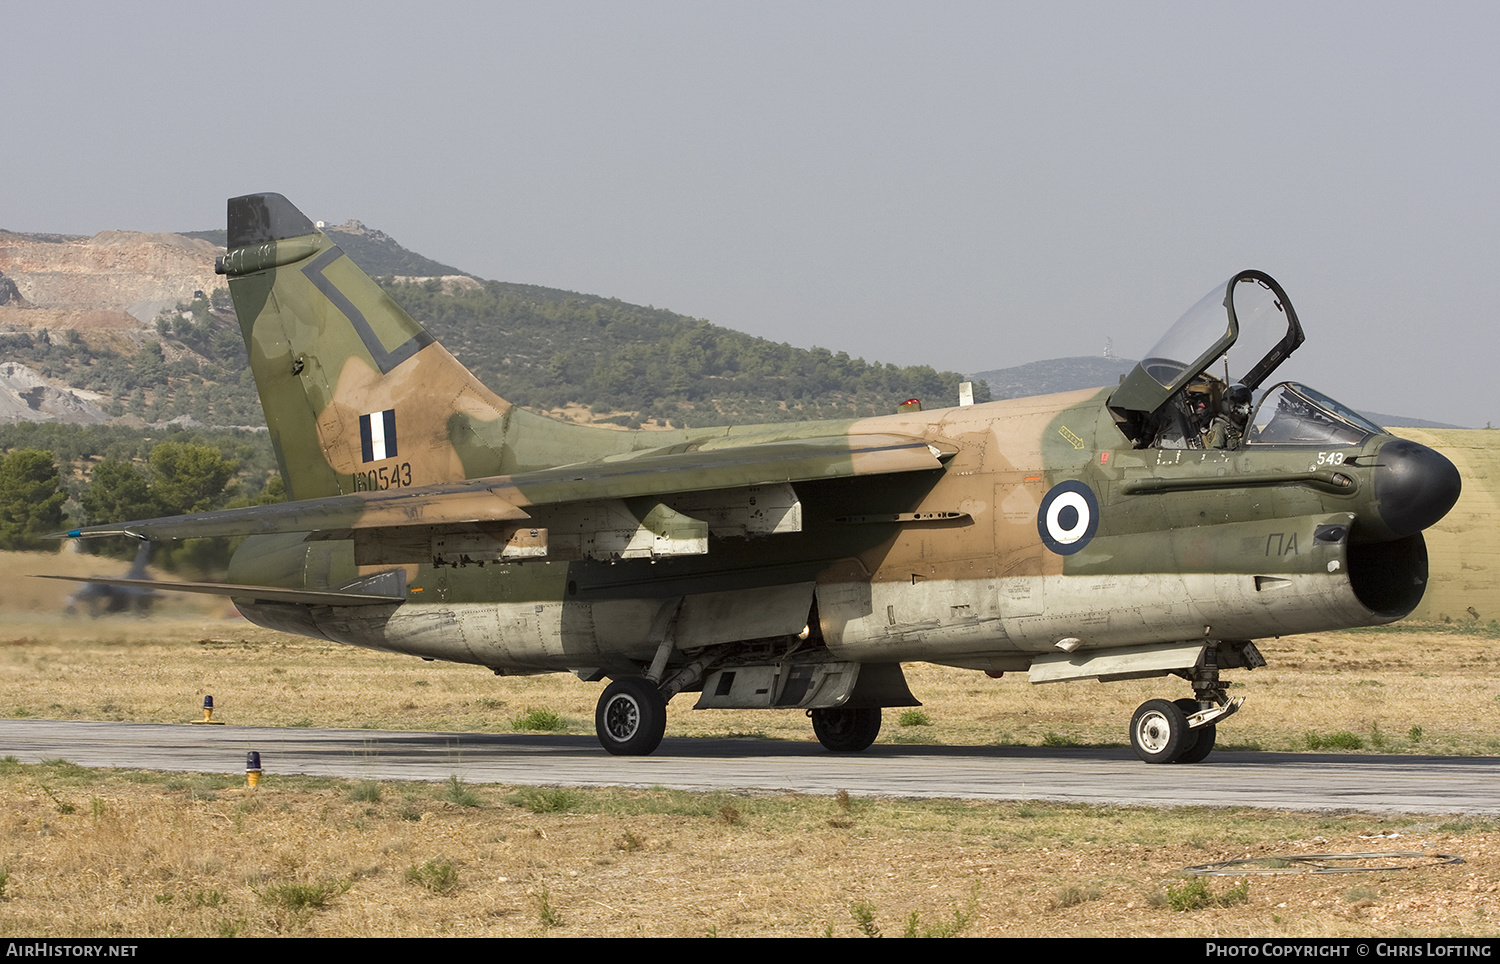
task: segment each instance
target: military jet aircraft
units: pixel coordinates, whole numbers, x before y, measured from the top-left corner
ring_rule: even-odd
[[[84,611],[92,617],[133,611],[143,617],[149,614],[158,596],[147,570],[153,544],[149,542],[142,542],[137,550],[133,563],[123,579],[114,580],[105,576],[93,576],[65,601],[64,614],[72,616]]]
[[[259,193],[228,201],[228,250],[216,269],[227,276],[290,501],[280,505],[87,527],[69,536],[126,534],[150,540],[246,534],[225,584],[178,584],[176,588],[228,594],[247,618],[263,626],[412,656],[477,664],[502,675],[564,671],[607,684],[596,706],[597,737],[611,754],[650,754],[662,738],[669,699],[694,692],[697,708],[802,708],[828,750],[862,751],[878,736],[882,708],[915,705],[901,663],[922,660],[999,675],[1024,670],[1033,683],[1177,676],[1191,684],[1191,696],[1144,702],[1128,725],[1133,750],[1146,763],[1200,762],[1212,751],[1218,723],[1239,708],[1221,673],[1265,665],[1254,638],[1387,623],[1411,613],[1429,573],[1422,532],[1452,508],[1461,487],[1454,465],[1300,383],[1265,384],[1304,336],[1283,288],[1262,271],[1241,271],[1200,300],[1117,387],[841,421],[633,433],[563,424],[514,406],[484,387],[283,196]]]

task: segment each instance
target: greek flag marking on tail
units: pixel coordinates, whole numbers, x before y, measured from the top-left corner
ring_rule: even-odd
[[[378,461],[396,457],[398,453],[394,409],[388,409],[382,412],[360,416],[360,431],[363,462]]]

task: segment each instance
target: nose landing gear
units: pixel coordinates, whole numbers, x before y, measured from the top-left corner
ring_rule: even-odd
[[[1243,702],[1242,698],[1231,700],[1224,698],[1221,690],[1206,704],[1196,699],[1181,699],[1174,702],[1158,699],[1145,702],[1134,712],[1130,726],[1130,742],[1137,756],[1146,763],[1198,763],[1207,758],[1216,744],[1216,721],[1236,712]]]

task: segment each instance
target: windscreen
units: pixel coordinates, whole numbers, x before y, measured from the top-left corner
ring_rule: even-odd
[[[1248,444],[1268,444],[1337,447],[1356,446],[1385,431],[1364,417],[1327,396],[1298,383],[1286,382],[1277,385],[1266,393],[1250,421],[1245,439]]]

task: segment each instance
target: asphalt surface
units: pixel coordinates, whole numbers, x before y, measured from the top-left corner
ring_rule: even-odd
[[[113,723],[0,719],[0,753],[29,763],[60,758],[84,766],[200,772],[244,772],[247,751],[258,751],[268,782],[278,774],[324,775],[355,779],[442,781],[454,775],[469,783],[588,786],[658,786],[691,790],[786,791],[874,796],[1061,801],[1158,806],[1191,805],[1454,814],[1500,814],[1500,758],[1216,752],[1204,764],[1155,766],[1140,763],[1127,748],[953,747],[879,744],[860,754],[830,754],[815,743],[668,738],[650,758],[608,756],[591,736],[490,734]]]

